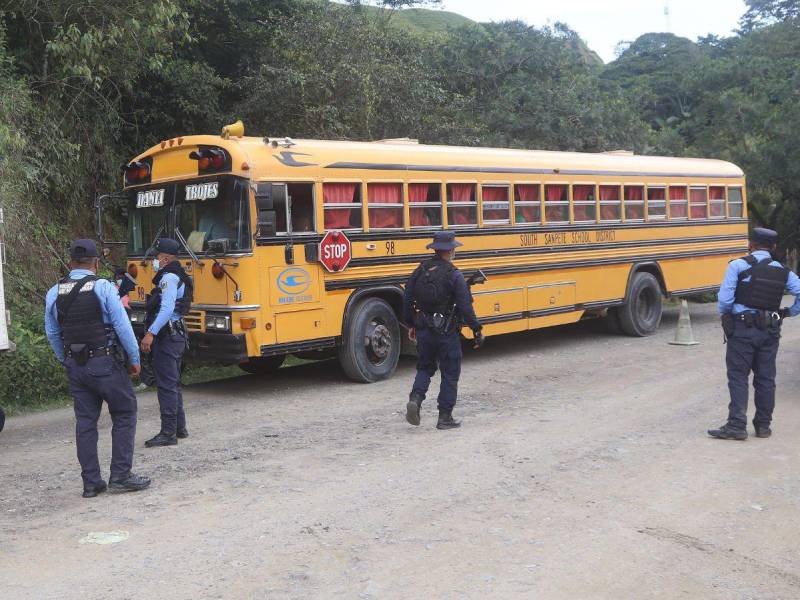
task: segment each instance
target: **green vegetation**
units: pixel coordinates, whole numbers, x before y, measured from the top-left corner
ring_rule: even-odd
[[[93,198],[120,186],[119,166],[158,140],[191,132],[217,133],[222,124],[242,117],[250,133],[279,136],[362,139],[409,136],[428,143],[515,147],[592,152],[624,148],[640,153],[716,157],[737,162],[748,174],[752,221],[777,228],[783,247],[794,255],[799,247],[800,203],[800,75],[800,0],[750,0],[738,34],[730,38],[707,37],[695,42],[667,34],[646,34],[634,42],[607,66],[565,25],[534,29],[518,21],[478,24],[451,13],[424,10],[422,0],[382,0],[377,8],[352,0],[345,4],[316,0],[158,0],[132,3],[119,0],[18,0],[0,9],[0,199],[6,212],[7,300],[17,322],[12,331],[21,351],[0,358],[0,402],[17,407],[42,405],[66,392],[62,375],[43,342],[40,312],[43,294],[61,273],[69,239],[93,234]]]

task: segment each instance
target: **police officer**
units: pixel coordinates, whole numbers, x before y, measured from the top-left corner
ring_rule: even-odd
[[[110,281],[97,278],[98,254],[93,240],[75,240],[70,249],[71,267],[70,274],[47,292],[44,317],[47,337],[57,359],[65,366],[74,403],[77,453],[82,470],[84,499],[94,497],[108,489],[119,492],[143,490],[150,485],[150,479],[131,472],[137,417],[137,401],[125,365],[130,375],[138,375],[140,368],[140,356],[133,331],[114,285]],[[107,485],[101,476],[97,448],[98,435],[97,424],[103,401],[107,403],[112,422],[112,453],[110,479]]]
[[[161,415],[161,430],[157,435],[145,442],[146,447],[177,445],[177,438],[188,438],[180,380],[182,356],[186,348],[187,339],[183,318],[189,311],[193,294],[193,283],[176,257],[179,251],[178,241],[162,237],[156,242],[154,268],[157,272],[153,280],[154,287],[147,301],[146,332],[141,342],[141,350],[146,353],[151,353]]]
[[[438,400],[439,415],[437,429],[450,429],[460,427],[460,423],[452,418],[452,411],[456,402],[462,355],[460,333],[463,319],[473,331],[477,347],[483,344],[482,327],[476,317],[469,288],[462,274],[452,263],[456,247],[462,246],[450,230],[435,233],[433,242],[426,247],[435,251],[434,257],[421,263],[412,274],[405,287],[403,317],[409,328],[409,338],[417,343],[418,359],[416,376],[407,405],[406,420],[413,425],[420,425],[420,409],[429,387],[431,379],[438,367],[441,371],[441,382]]]
[[[800,278],[771,257],[777,241],[777,233],[771,229],[755,228],[750,237],[750,255],[730,262],[719,292],[719,309],[727,341],[726,363],[730,400],[728,421],[724,426],[707,431],[710,436],[720,439],[746,440],[747,436],[746,425],[750,372],[753,371],[754,401],[756,410],[753,422],[757,438],[768,438],[771,434],[770,426],[775,402],[776,355],[778,350],[781,324],[785,318],[800,313]],[[795,301],[791,308],[780,308],[785,289],[795,296]]]

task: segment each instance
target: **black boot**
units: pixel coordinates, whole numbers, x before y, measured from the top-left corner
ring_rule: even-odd
[[[145,446],[149,448],[152,447],[177,445],[177,438],[176,434],[169,434],[161,430],[157,435],[150,439],[145,442]]]
[[[755,430],[755,434],[757,438],[768,438],[772,435],[771,428],[767,425],[760,425],[753,422]]]
[[[708,435],[718,439],[745,440],[748,436],[747,431],[735,429],[726,424],[717,429],[712,429],[708,430]]]
[[[424,397],[418,394],[412,392],[409,397],[409,401],[407,405],[406,419],[408,423],[416,426],[420,426],[420,410]]]
[[[188,429],[186,427],[180,428],[179,426],[176,431],[176,437],[179,439],[185,439],[189,437]]]
[[[102,482],[98,484],[93,486],[84,486],[82,497],[85,498],[93,498],[106,491],[107,489],[107,485],[105,481],[100,481]]]
[[[457,428],[461,426],[460,422],[453,419],[452,414],[452,410],[440,410],[437,425],[437,429],[444,430]]]
[[[129,473],[126,477],[118,479],[111,479],[108,486],[110,491],[118,493],[125,492],[140,491],[147,488],[151,483],[151,478],[139,476],[133,473]]]

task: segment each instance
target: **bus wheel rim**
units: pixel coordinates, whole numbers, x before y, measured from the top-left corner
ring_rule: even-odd
[[[368,326],[367,334],[365,337],[365,344],[369,358],[375,364],[379,364],[385,360],[390,353],[392,345],[392,341],[390,332],[386,325],[378,321],[372,321]]]

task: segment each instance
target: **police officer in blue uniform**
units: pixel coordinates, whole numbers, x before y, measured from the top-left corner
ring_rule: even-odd
[[[776,358],[779,344],[781,323],[784,319],[800,313],[800,278],[772,257],[778,237],[776,231],[755,227],[750,238],[750,255],[730,262],[719,292],[719,309],[727,341],[726,363],[730,399],[728,421],[724,426],[707,431],[710,436],[720,439],[745,440],[747,436],[746,423],[750,372],[753,372],[754,401],[756,410],[753,422],[756,436],[760,438],[770,437],[772,415],[775,403]],[[785,290],[796,297],[791,308],[780,308]]]
[[[76,240],[70,248],[71,268],[70,274],[47,292],[45,310],[45,328],[48,340],[57,358],[65,367],[74,404],[77,452],[82,471],[84,499],[94,497],[108,489],[117,492],[138,491],[150,486],[150,479],[131,472],[137,417],[137,402],[129,376],[140,372],[140,356],[133,331],[114,284],[96,276],[99,261],[96,245],[92,240]],[[107,403],[112,422],[112,454],[109,484],[101,478],[97,449],[98,434],[97,425],[103,401]]]
[[[462,274],[452,263],[456,247],[462,246],[450,230],[435,233],[433,242],[426,247],[435,251],[434,257],[421,263],[408,280],[404,293],[403,318],[409,329],[409,338],[417,343],[418,360],[416,377],[407,403],[406,420],[413,425],[420,425],[420,409],[437,368],[441,371],[441,382],[438,400],[439,417],[436,428],[444,430],[460,427],[460,422],[453,419],[452,413],[457,397],[457,387],[461,369],[462,354],[460,334],[463,322],[473,330],[476,348],[483,344],[482,327],[476,317],[469,288]]]
[[[147,300],[146,332],[141,342],[142,352],[152,353],[152,362],[156,383],[161,415],[161,429],[159,433],[144,443],[148,447],[176,445],[178,439],[188,438],[180,380],[182,357],[187,345],[187,337],[183,318],[190,310],[193,294],[192,281],[176,258],[180,247],[177,241],[167,238],[161,238],[156,242],[154,268],[157,272],[153,280],[154,287]]]

